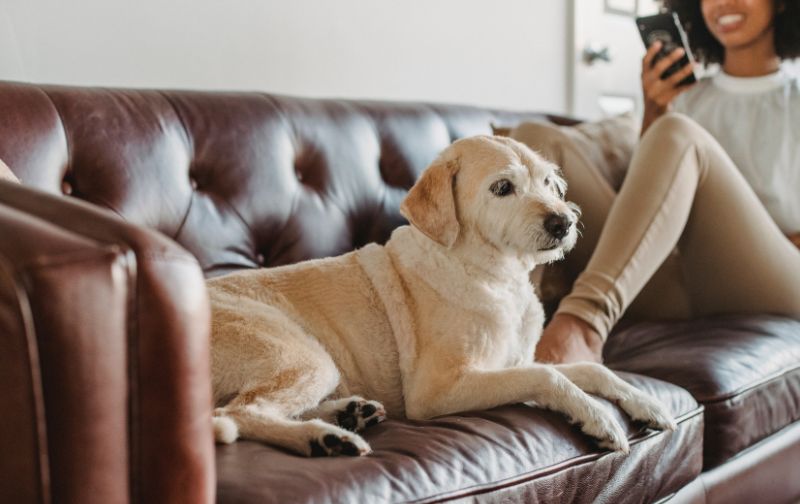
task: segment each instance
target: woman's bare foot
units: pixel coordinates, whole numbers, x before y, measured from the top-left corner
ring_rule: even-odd
[[[557,363],[565,363],[581,361],[602,362],[602,353],[603,341],[599,334],[587,323],[581,319],[569,314],[562,314],[556,313],[549,324],[545,327],[540,340],[536,348],[535,357],[536,362]]]

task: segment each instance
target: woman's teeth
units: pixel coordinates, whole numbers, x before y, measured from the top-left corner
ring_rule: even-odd
[[[721,16],[717,19],[717,23],[722,26],[727,26],[738,22],[743,19],[743,15],[739,14],[729,14]]]

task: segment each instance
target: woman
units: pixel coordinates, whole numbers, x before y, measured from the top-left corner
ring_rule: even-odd
[[[544,150],[560,160],[570,185],[571,198],[583,207],[584,216],[606,224],[588,224],[583,246],[590,258],[545,330],[537,350],[537,360],[553,362],[600,361],[602,348],[609,331],[633,302],[637,317],[669,319],[732,313],[773,313],[800,318],[800,85],[781,68],[781,61],[800,56],[800,2],[793,0],[668,0],[666,5],[678,13],[686,27],[693,51],[701,63],[720,63],[721,73],[687,88],[676,85],[693,70],[690,66],[663,80],[661,74],[684,55],[680,48],[653,64],[659,45],[652,45],[643,59],[642,83],[645,101],[642,136],[618,196],[598,182],[590,167],[580,165],[564,138],[546,138]]]

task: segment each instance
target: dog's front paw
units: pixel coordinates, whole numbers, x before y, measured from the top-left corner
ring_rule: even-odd
[[[310,455],[314,457],[337,456],[341,455],[348,456],[363,456],[370,453],[371,449],[368,443],[358,435],[350,432],[345,433],[341,432],[332,431],[321,435],[309,441]]]
[[[347,399],[343,409],[338,412],[336,416],[336,423],[341,427],[354,432],[359,432],[368,427],[378,424],[386,419],[386,411],[382,404],[376,401],[369,401],[357,396],[355,396]]]
[[[652,429],[673,431],[677,429],[677,425],[674,419],[662,404],[653,398],[643,393],[627,399],[620,402],[620,405],[627,414],[634,420],[642,422]]]
[[[620,451],[627,454],[630,450],[626,433],[616,420],[598,404],[596,408],[592,413],[589,419],[581,424],[581,430],[585,433],[597,440],[600,447],[616,451]]]
[[[601,430],[597,435],[593,435],[597,440],[600,447],[614,451],[619,451],[628,454],[630,450],[629,444],[625,432],[617,425],[612,426],[614,427],[601,429]]]

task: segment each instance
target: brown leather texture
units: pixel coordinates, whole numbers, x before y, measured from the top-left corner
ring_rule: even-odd
[[[548,120],[548,116],[535,113],[515,113],[462,106],[301,99],[256,93],[216,93],[55,87],[0,82],[0,155],[25,184],[51,193],[71,195],[111,210],[129,222],[158,230],[194,253],[207,275],[238,269],[285,264],[316,257],[340,254],[373,241],[384,242],[393,228],[405,222],[399,214],[399,201],[431,160],[456,137],[491,133],[491,124],[534,119]]]
[[[706,467],[728,468],[747,453],[758,477],[737,479],[736,483],[764,484],[771,465],[791,460],[747,449],[798,419],[798,322],[760,317],[634,328],[611,339],[608,358],[618,369],[644,374],[684,387],[706,407],[705,415],[688,392],[654,379],[626,374],[632,381],[662,398],[682,420],[676,433],[648,434],[627,423],[635,442],[629,457],[603,453],[560,416],[519,405],[423,422],[387,422],[366,434],[377,453],[362,459],[306,460],[257,443],[243,442],[214,450],[210,428],[210,378],[208,372],[208,310],[202,278],[240,269],[279,265],[345,252],[373,241],[383,242],[404,219],[399,215],[399,201],[436,154],[455,139],[530,120],[575,124],[568,118],[456,105],[292,98],[271,94],[87,88],[0,82],[0,156],[24,184],[0,183],[0,389],[16,406],[0,425],[0,463],[0,502],[210,502],[217,490],[219,502],[465,501],[508,502],[652,502],[698,484],[704,451]],[[784,437],[790,454],[798,446],[797,439]]]
[[[44,391],[42,406],[48,415],[43,421],[47,428],[47,443],[39,449],[46,450],[54,500],[66,502],[211,502],[214,495],[213,446],[210,423],[211,406],[208,343],[209,331],[207,299],[202,274],[194,258],[171,241],[157,234],[125,223],[92,205],[53,196],[19,185],[0,183],[0,201],[4,208],[26,219],[27,226],[13,235],[27,240],[4,240],[0,254],[12,268],[12,274],[22,278],[21,288],[29,301],[35,335],[28,337],[30,350],[39,353],[41,378]],[[31,284],[32,274],[28,263],[54,262],[48,249],[56,244],[40,227],[81,242],[87,249],[114,255],[114,270],[106,264],[102,279],[90,275],[83,260],[68,269],[66,260],[57,270],[49,266],[46,284]],[[113,498],[99,491],[88,476],[106,478],[103,484],[118,491]],[[88,464],[91,458],[83,452],[115,460]],[[67,249],[64,255],[77,261],[82,257]],[[18,330],[6,334],[20,339],[26,334]],[[72,425],[92,431],[73,433]],[[104,424],[114,417],[114,431]]]
[[[0,472],[0,502],[129,502],[128,472],[127,341],[125,331],[128,296],[131,288],[130,265],[124,253],[116,247],[99,244],[0,203],[0,227],[7,238],[0,241],[0,297],[3,301],[1,382],[6,406],[0,426]]]
[[[655,377],[678,385],[689,391],[706,409],[704,464],[706,469],[719,465],[746,448],[800,419],[800,321],[773,316],[728,316],[684,323],[649,323],[636,325],[611,336],[605,348],[605,360],[613,368]]]
[[[575,427],[568,424],[562,415],[525,405],[508,406],[485,411],[449,416],[423,422],[389,420],[364,432],[374,451],[368,457],[339,459],[304,459],[259,443],[244,441],[217,448],[218,503],[235,503],[444,502],[462,499],[492,502],[524,502],[529,503],[582,502],[648,503],[675,492],[699,475],[702,463],[702,410],[686,391],[661,381],[634,375],[622,374],[634,385],[659,397],[679,420],[679,428],[673,432],[655,432],[634,424],[616,407],[609,405],[632,439],[630,455],[602,451]]]
[[[694,481],[680,490],[667,501],[671,504],[739,504],[768,503],[795,503],[800,501],[800,480],[797,476],[797,469],[800,465],[800,423],[795,423],[741,452],[724,464],[705,472]]]

